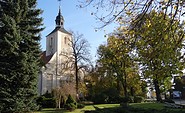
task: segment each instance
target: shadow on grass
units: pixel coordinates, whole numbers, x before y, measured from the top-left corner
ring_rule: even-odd
[[[86,113],[185,113],[185,110],[183,109],[165,109],[167,108],[161,109],[150,109],[140,108],[136,108],[129,106],[127,107],[122,107],[106,108],[100,109],[98,108],[94,110],[88,111],[83,112]]]

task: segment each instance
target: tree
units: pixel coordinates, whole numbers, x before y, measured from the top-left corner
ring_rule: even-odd
[[[57,88],[53,89],[53,92],[56,104],[56,108],[59,108],[60,110],[61,106],[62,95],[63,97],[62,92],[63,92],[61,88],[60,87],[56,87]]]
[[[132,81],[134,80],[136,84],[140,80],[138,72],[138,67],[136,62],[134,61],[135,57],[132,51],[133,51],[132,47],[131,46],[131,42],[132,42],[130,38],[123,35],[121,31],[117,30],[119,31],[114,33],[108,38],[108,42],[107,45],[101,45],[98,50],[98,54],[99,58],[98,61],[99,67],[104,67],[105,73],[104,71],[105,76],[107,76],[111,73],[110,77],[111,76],[115,76],[116,78],[117,86],[117,90],[120,92],[122,86],[124,90],[124,94],[127,98],[128,94],[128,89],[130,86],[130,90],[131,94],[133,94],[134,84]],[[121,88],[120,86],[121,83]],[[138,87],[137,85],[136,87]]]
[[[143,15],[141,17],[140,15],[138,20],[142,20],[145,15],[153,10],[155,10],[158,12],[159,12],[163,11],[165,14],[166,15],[169,15],[171,19],[171,23],[173,23],[174,19],[179,18],[179,20],[182,15],[185,15],[185,10],[184,5],[185,7],[185,1],[183,0],[140,0],[97,0],[81,0],[80,4],[79,6],[83,8],[83,7],[92,6],[94,8],[91,14],[95,16],[99,21],[103,23],[104,24],[100,27],[103,27],[113,22],[114,21],[116,21],[122,24],[127,25],[132,21],[130,20],[134,20],[134,18],[138,17],[138,13]],[[165,18],[165,16],[164,15],[164,20]]]
[[[56,104],[56,108],[57,106],[60,110],[61,106],[62,103],[64,105],[65,102],[63,102],[67,99],[68,95],[71,95],[73,98],[76,97],[75,86],[76,85],[72,82],[68,82],[70,83],[66,82],[64,83],[63,83],[61,87],[56,87],[53,91]]]
[[[164,82],[166,79],[172,77],[173,74],[177,74],[181,73],[184,68],[184,52],[181,51],[184,46],[183,41],[184,43],[184,33],[183,29],[184,23],[180,24],[179,20],[174,20],[174,21],[171,27],[169,28],[170,23],[171,25],[171,18],[167,15],[164,14],[166,13],[153,11],[149,14],[145,15],[144,19],[136,26],[131,26],[130,29],[131,29],[129,33],[131,37],[135,37],[135,43],[136,51],[139,57],[141,65],[142,74],[147,78],[153,80],[153,85],[154,83],[157,99],[159,102],[161,99],[160,93],[161,94],[160,86],[162,86],[162,81]],[[166,19],[165,21],[164,19],[164,15]]]
[[[35,98],[37,95],[37,79],[39,67],[40,59],[40,45],[39,43],[40,37],[39,33],[44,29],[40,27],[42,24],[42,19],[38,16],[43,12],[39,9],[36,9],[36,0],[30,0],[32,1],[24,0],[0,0],[0,22],[2,23],[0,27],[0,52],[1,50],[0,59],[0,93],[1,97],[0,102],[0,112],[28,112],[37,108]]]
[[[61,53],[61,55],[66,57],[70,63],[68,64],[72,64],[71,65],[74,70],[76,85],[76,93],[78,96],[79,92],[78,90],[79,88],[80,73],[84,74],[83,71],[88,69],[89,64],[91,64],[89,48],[90,47],[88,42],[85,38],[84,39],[82,34],[80,34],[76,33],[76,35],[73,31],[72,34],[72,40],[69,40],[70,43],[69,44],[71,48],[72,52],[67,55],[65,53]]]
[[[175,86],[174,87],[176,91],[179,91],[183,92],[184,91],[185,83],[184,76],[180,77],[181,76],[176,76],[175,78],[174,76],[174,80]]]

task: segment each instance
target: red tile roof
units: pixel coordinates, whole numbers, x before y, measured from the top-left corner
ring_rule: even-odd
[[[46,64],[49,62],[53,55],[46,56],[46,51],[45,51],[44,52],[43,51],[41,55],[41,59],[45,65]]]

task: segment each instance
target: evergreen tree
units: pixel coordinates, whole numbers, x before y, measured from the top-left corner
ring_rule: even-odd
[[[40,27],[42,24],[42,19],[38,16],[43,12],[39,9],[36,9],[36,0],[0,0],[0,54],[0,96],[1,94],[0,103],[0,112],[25,112],[33,110],[37,108],[34,99],[37,95],[37,79],[39,67],[40,51],[40,47],[39,43],[40,37],[39,33],[44,29]]]

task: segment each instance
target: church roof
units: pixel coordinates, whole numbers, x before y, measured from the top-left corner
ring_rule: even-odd
[[[72,35],[72,34],[68,32],[68,31],[61,27],[56,27],[52,32],[47,35],[48,36],[53,33],[57,31],[60,31],[67,34]]]
[[[46,51],[44,51],[43,53],[42,51],[41,58],[42,62],[45,64],[47,64],[53,56],[53,55],[46,56]]]

